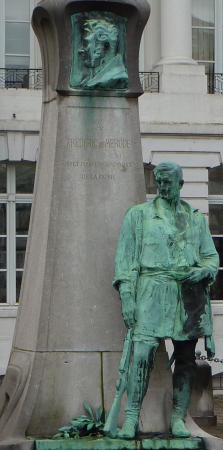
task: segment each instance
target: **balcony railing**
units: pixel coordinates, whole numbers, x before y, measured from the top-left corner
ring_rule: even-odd
[[[43,83],[43,73],[42,69],[22,69],[4,68],[0,68],[0,88],[4,88],[31,89],[42,89]],[[159,72],[140,72],[140,78],[144,92],[159,92]]]
[[[0,88],[4,88],[31,89],[42,89],[43,83],[43,73],[42,69],[22,69],[4,68],[0,68]],[[139,72],[141,82],[144,92],[155,93],[159,93],[159,72]],[[213,74],[207,74],[208,86],[208,92],[211,94],[223,94],[223,73],[217,73]]]
[[[4,68],[0,68],[0,88],[13,88],[22,89],[20,88],[29,89],[42,89],[42,84],[43,76],[42,69],[22,69]]]
[[[216,73],[214,74],[207,74],[208,84],[208,93],[213,94],[223,94],[223,73]]]
[[[159,92],[159,72],[140,72],[139,71],[140,79],[144,92],[155,93]]]

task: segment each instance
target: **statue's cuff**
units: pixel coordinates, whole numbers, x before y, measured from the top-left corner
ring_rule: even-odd
[[[125,282],[121,282],[119,286],[119,292],[121,297],[124,294],[129,294],[129,296],[132,292],[131,285],[131,283]]]

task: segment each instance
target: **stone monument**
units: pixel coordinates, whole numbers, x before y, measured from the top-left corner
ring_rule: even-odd
[[[33,15],[33,26],[40,43],[44,74],[43,102],[40,147],[23,282],[21,290],[20,303],[12,350],[6,375],[0,390],[0,448],[32,448],[32,441],[26,440],[24,436],[52,436],[60,426],[67,423],[82,411],[82,403],[86,400],[95,407],[102,405],[108,410],[114,394],[108,388],[114,381],[125,332],[120,313],[120,301],[112,286],[114,252],[124,212],[130,205],[144,201],[145,191],[138,112],[138,97],[142,92],[138,70],[138,58],[141,36],[149,15],[149,6],[146,0],[42,0],[35,9]]]
[[[138,58],[141,35],[149,15],[149,6],[146,0],[42,0],[35,9],[33,15],[33,26],[40,43],[44,73],[44,85],[40,148],[23,281],[21,290],[20,303],[12,350],[6,375],[0,389],[0,450],[34,450],[36,441],[36,448],[61,449],[61,443],[42,439],[53,436],[60,427],[82,412],[82,404],[85,399],[96,408],[101,405],[108,411],[112,404],[115,382],[125,331],[122,321],[119,298],[112,286],[114,253],[123,216],[127,208],[145,200],[145,191],[138,112],[138,97],[142,92],[138,71]],[[166,353],[161,344],[150,385],[150,403],[141,409],[141,424],[144,431],[168,432],[171,401],[171,384]],[[118,443],[107,437],[98,441],[72,442],[65,443],[65,449],[105,449],[165,448],[166,441],[158,438],[154,444],[150,438],[141,442]],[[197,439],[181,443],[181,448],[201,448],[201,441]],[[179,448],[178,442],[168,442],[168,448]]]

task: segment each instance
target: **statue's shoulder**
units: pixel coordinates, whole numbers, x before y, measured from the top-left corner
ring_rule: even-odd
[[[143,213],[152,207],[153,203],[153,201],[148,201],[150,202],[146,202],[139,204],[137,204],[132,206],[127,210],[126,214],[131,216],[134,217],[138,217],[139,215],[143,215]]]
[[[181,204],[188,213],[194,216],[194,218],[199,219],[203,219],[204,217],[203,213],[197,208],[194,207],[184,200],[181,199]]]

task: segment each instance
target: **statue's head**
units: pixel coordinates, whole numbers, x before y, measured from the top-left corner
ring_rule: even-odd
[[[113,24],[107,20],[103,19],[87,19],[84,28],[86,45],[86,49],[88,56],[88,65],[93,68],[95,68],[100,65],[103,61],[115,56],[117,47],[118,37],[118,28]]]
[[[161,163],[154,168],[154,174],[158,189],[160,197],[170,201],[178,199],[180,195],[180,191],[184,183],[183,178],[183,173],[181,168],[178,164],[171,162],[166,161]]]

